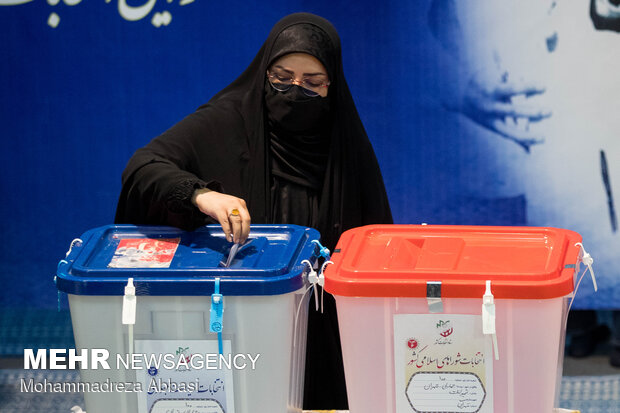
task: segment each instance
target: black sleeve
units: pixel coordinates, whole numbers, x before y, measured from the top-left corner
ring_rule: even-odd
[[[362,192],[362,209],[363,225],[378,224],[393,224],[393,219],[384,182],[377,158],[369,141],[364,142],[367,150],[363,151],[362,171],[369,171],[366,173],[362,172],[364,189]]]
[[[115,223],[125,223],[155,225],[170,225],[187,230],[191,230],[206,223],[208,218],[191,203],[191,197],[196,189],[207,188],[223,193],[222,185],[214,179],[205,179],[204,163],[217,157],[217,148],[213,138],[209,118],[202,111],[190,115],[142,148],[138,149],[129,161],[122,175],[122,187],[115,218]]]

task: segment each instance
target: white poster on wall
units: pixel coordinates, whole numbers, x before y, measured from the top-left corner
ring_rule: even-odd
[[[471,315],[436,314],[396,314],[394,318],[394,346],[396,403],[397,413],[429,413],[433,412],[454,413],[493,413],[493,356],[491,342],[483,335],[481,316]]]

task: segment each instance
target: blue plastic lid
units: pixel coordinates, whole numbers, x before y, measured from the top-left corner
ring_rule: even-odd
[[[220,277],[220,292],[224,295],[277,295],[295,291],[304,285],[302,277],[305,267],[302,261],[307,259],[314,264],[319,249],[312,241],[320,238],[318,230],[294,225],[252,225],[248,242],[239,251],[228,268],[223,265],[233,244],[227,241],[220,225],[211,225],[189,232],[170,227],[154,226],[110,225],[88,231],[81,236],[82,241],[73,247],[68,257],[59,263],[56,280],[57,287],[60,291],[77,295],[123,295],[129,277],[133,277],[137,295],[168,296],[211,295],[214,291],[214,279]]]

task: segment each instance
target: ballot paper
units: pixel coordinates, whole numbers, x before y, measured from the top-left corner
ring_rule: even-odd
[[[224,261],[220,262],[220,265],[227,268],[232,264],[234,260],[236,255],[243,249],[245,248],[252,243],[253,239],[252,240],[248,240],[242,245],[238,243],[233,244],[228,255],[228,257],[224,263]]]
[[[239,243],[235,243],[231,248],[226,262],[225,265],[225,267],[230,267],[230,265],[234,259],[235,256],[239,250],[240,245]]]

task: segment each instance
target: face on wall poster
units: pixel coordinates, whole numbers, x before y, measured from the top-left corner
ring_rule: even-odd
[[[407,93],[415,120],[408,125],[402,122],[402,135],[416,141],[403,152],[409,164],[421,168],[412,177],[421,196],[410,193],[401,197],[407,202],[410,220],[439,224],[515,225],[547,226],[571,229],[583,235],[584,245],[595,259],[594,269],[601,288],[595,296],[591,282],[583,283],[576,301],[577,307],[611,308],[620,301],[618,260],[620,256],[620,237],[617,214],[620,190],[620,116],[615,115],[620,99],[620,83],[617,78],[620,62],[619,7],[608,1],[540,1],[432,0],[410,13],[427,19],[411,31],[413,36],[422,43],[420,60],[432,65],[434,73],[421,69],[416,75],[429,80]]]

